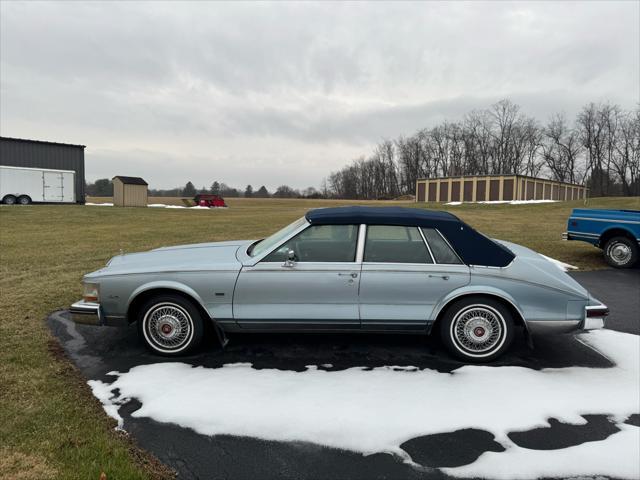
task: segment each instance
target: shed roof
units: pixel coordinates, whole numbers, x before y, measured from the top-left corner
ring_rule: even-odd
[[[121,176],[117,176],[113,177],[114,181],[116,179],[120,180],[123,184],[138,185],[143,185],[148,186],[148,183],[143,179],[139,177]]]

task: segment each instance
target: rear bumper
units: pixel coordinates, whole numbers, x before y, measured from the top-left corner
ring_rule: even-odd
[[[103,314],[102,309],[99,303],[95,303],[82,301],[78,301],[70,306],[69,310],[72,320],[76,323],[81,324],[101,326],[126,326],[128,323],[125,317],[108,317]]]
[[[607,306],[603,304],[586,306],[583,319],[569,320],[539,320],[527,321],[527,328],[530,333],[536,335],[557,334],[566,333],[578,330],[591,330],[604,328],[606,322],[606,318],[609,314],[609,310]]]
[[[603,304],[598,305],[585,306],[585,316],[581,326],[582,330],[587,330],[600,329],[605,327],[606,318],[609,314],[609,310],[607,306]]]

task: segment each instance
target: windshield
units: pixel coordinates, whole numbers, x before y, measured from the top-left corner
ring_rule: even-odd
[[[252,257],[259,256],[269,251],[287,238],[292,233],[303,225],[308,223],[305,217],[302,217],[294,222],[275,233],[269,237],[251,246],[247,253]]]

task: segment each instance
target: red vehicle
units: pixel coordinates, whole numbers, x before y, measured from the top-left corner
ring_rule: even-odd
[[[197,194],[194,198],[196,205],[200,206],[213,208],[216,207],[227,207],[227,206],[224,200],[221,196],[213,194]]]

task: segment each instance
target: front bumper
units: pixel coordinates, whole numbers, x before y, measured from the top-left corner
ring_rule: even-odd
[[[565,241],[569,240],[569,236],[568,232],[563,232],[562,235],[562,240]]]
[[[71,315],[71,319],[76,323],[81,324],[101,326],[125,326],[129,324],[125,316],[105,316],[99,303],[87,302],[81,300],[71,305],[69,311]]]
[[[92,325],[103,325],[103,317],[101,313],[101,308],[99,303],[94,303],[82,301],[72,304],[69,310],[71,315],[72,320],[76,323]]]

